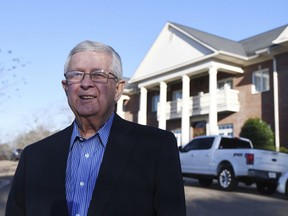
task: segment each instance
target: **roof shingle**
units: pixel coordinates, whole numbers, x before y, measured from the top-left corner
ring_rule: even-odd
[[[282,26],[266,32],[257,35],[240,41],[236,41],[228,39],[208,33],[192,28],[186,26],[171,22],[171,24],[187,33],[192,37],[211,47],[216,50],[220,51],[224,51],[243,56],[250,56],[255,55],[256,51],[273,46],[272,41],[276,39],[280,35],[287,25]]]

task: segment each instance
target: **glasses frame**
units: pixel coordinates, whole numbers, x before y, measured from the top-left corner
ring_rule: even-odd
[[[118,79],[118,77],[114,74],[110,72],[106,73],[108,72],[102,69],[98,69],[100,70],[96,70],[89,73],[86,73],[82,71],[75,70],[67,71],[64,75],[65,78],[68,84],[76,84],[81,83],[84,79],[87,74],[92,82],[93,81],[95,83],[108,83],[109,78],[110,79],[114,79],[116,82]],[[69,80],[69,76],[67,75],[71,72],[76,72],[82,74],[82,78],[79,80],[73,81]],[[98,80],[94,80],[91,78],[93,74],[100,74],[102,75],[107,79],[103,81]],[[110,75],[114,76],[112,77],[108,76]]]

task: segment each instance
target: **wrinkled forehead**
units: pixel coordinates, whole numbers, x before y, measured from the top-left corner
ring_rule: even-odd
[[[82,51],[74,53],[73,53],[67,61],[65,65],[65,69],[64,73],[70,70],[75,70],[80,68],[87,69],[96,69],[111,70],[112,64],[112,58],[111,54],[103,52],[87,51]]]

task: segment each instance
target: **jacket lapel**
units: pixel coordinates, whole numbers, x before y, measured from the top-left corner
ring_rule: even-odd
[[[58,180],[55,182],[55,186],[59,187],[59,192],[55,198],[55,200],[51,207],[50,214],[51,215],[68,215],[68,211],[66,199],[66,191],[65,187],[66,169],[67,161],[69,150],[71,134],[72,134],[73,126],[71,125],[62,131],[56,134],[55,135],[53,140],[51,140],[50,149],[52,150],[53,154],[53,158],[49,158],[51,159],[51,164],[53,165],[49,166],[53,169],[54,177],[55,175],[54,181]]]
[[[125,167],[128,159],[133,149],[135,139],[130,132],[134,128],[134,124],[132,124],[122,119],[116,114],[115,114],[109,138],[103,158],[102,164],[99,173],[97,181],[94,189],[92,198],[88,212],[88,215],[102,215],[103,210],[106,204],[121,173]]]

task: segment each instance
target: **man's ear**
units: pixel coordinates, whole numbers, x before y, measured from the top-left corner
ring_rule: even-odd
[[[114,99],[115,103],[117,103],[117,102],[120,98],[124,90],[125,86],[125,82],[124,80],[120,80],[116,85],[116,93]]]
[[[66,95],[67,95],[68,87],[67,81],[66,80],[62,80],[62,86],[64,90]]]

